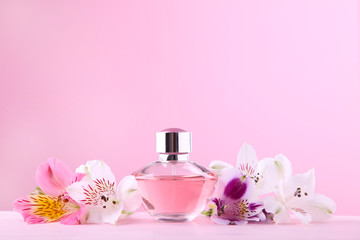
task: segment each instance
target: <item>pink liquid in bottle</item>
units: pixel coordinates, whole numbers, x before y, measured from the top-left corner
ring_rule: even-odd
[[[133,173],[138,182],[139,188],[143,198],[143,206],[147,212],[158,220],[176,222],[192,220],[201,213],[214,189],[217,179],[216,175],[205,168],[189,160],[189,152],[191,152],[191,133],[180,129],[168,129],[157,133],[156,137],[157,143],[157,152],[160,153],[158,161],[152,163]]]
[[[137,180],[139,185],[139,188],[143,195],[143,207],[152,215],[159,220],[168,221],[184,221],[191,220],[201,213],[204,208],[208,198],[212,194],[216,180],[215,176],[206,177],[193,175],[185,176],[173,176],[165,176],[155,177],[151,179],[147,179],[137,176]]]

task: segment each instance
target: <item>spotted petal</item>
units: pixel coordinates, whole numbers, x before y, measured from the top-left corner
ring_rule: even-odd
[[[255,182],[251,179],[243,175],[239,169],[234,168],[226,170],[219,180],[217,190],[219,192],[223,191],[222,195],[218,193],[220,197],[212,199],[217,209],[217,214],[223,219],[228,220],[235,224],[236,222],[249,221],[261,221],[265,220],[265,216],[262,212],[263,207],[263,203],[259,201],[255,192]]]
[[[24,218],[24,221],[31,224],[36,223],[44,223],[61,221],[66,224],[75,224],[79,223],[79,215],[81,212],[81,207],[75,202],[70,198],[62,196],[60,197],[55,197],[47,195],[39,194],[31,195],[18,199],[14,203],[14,210],[22,214]]]
[[[101,206],[105,208],[109,205],[116,204],[118,201],[116,197],[116,193],[114,183],[109,182],[105,179],[97,179],[90,183],[84,181],[76,182],[72,184],[66,189],[69,195],[76,201],[87,206]]]
[[[294,175],[288,183],[288,184],[284,186],[284,196],[286,200],[287,201],[291,201],[292,198],[308,198],[313,195],[315,186],[315,180],[314,169],[312,169],[307,172],[303,174],[300,174]]]
[[[302,209],[306,212],[311,215],[312,219],[312,221],[318,222],[319,221],[324,221],[329,220],[332,216],[336,209],[336,205],[333,200],[326,196],[321,194],[314,194],[308,198],[298,198],[294,199],[287,204],[289,208],[293,209],[294,208]]]
[[[225,197],[235,200],[239,199],[243,197],[247,190],[247,183],[239,178],[233,178],[226,186],[224,192]]]
[[[243,174],[248,177],[252,177],[255,176],[258,161],[255,150],[252,146],[246,143],[244,143],[240,149],[238,155],[236,166],[239,170],[240,169]]]
[[[250,198],[251,196],[255,194],[255,184],[253,180],[248,178],[243,175],[239,169],[235,168],[231,168],[225,170],[218,180],[217,186],[214,193],[214,197],[223,198],[228,198],[237,199],[242,197],[246,198]]]

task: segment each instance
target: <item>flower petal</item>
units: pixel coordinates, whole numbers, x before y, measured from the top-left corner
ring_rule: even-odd
[[[312,220],[316,222],[329,220],[332,216],[336,209],[336,205],[333,200],[326,196],[321,194],[314,194],[308,198],[301,198],[295,199],[289,202],[288,204],[289,208],[298,208],[302,209],[308,213],[312,216]]]
[[[234,166],[226,162],[217,160],[216,161],[212,161],[209,166],[209,168],[219,176],[221,176],[224,170],[231,168],[234,168]]]
[[[294,213],[295,216],[300,219],[303,224],[307,224],[311,222],[312,218],[310,214],[303,209],[299,208],[290,208],[289,210]]]
[[[32,223],[38,223],[55,222],[59,221],[70,214],[72,214],[79,211],[80,206],[71,199],[67,198],[66,199],[62,197],[54,197],[46,195],[40,194],[42,195],[30,195],[23,198],[17,199],[14,203],[14,210],[22,214],[25,222]]]
[[[77,173],[84,173],[93,181],[97,179],[103,179],[103,178],[110,181],[111,182],[116,182],[115,177],[110,168],[106,163],[101,160],[93,160],[87,162],[86,165],[80,165],[76,170]]]
[[[252,179],[244,176],[239,169],[235,168],[224,170],[223,174],[219,177],[217,185],[213,195],[214,198],[218,198],[225,199],[230,197],[231,199],[235,200],[239,198],[245,198],[251,200],[257,199],[257,195],[255,191],[256,188],[255,183]]]
[[[278,224],[279,223],[286,223],[290,222],[290,217],[288,211],[284,206],[277,214],[274,214],[274,222]]]
[[[215,214],[214,213],[211,217],[211,221],[217,224],[222,225],[228,225],[232,222],[231,221],[224,219],[220,218]]]
[[[80,224],[81,223],[80,219],[81,219],[83,214],[85,213],[85,209],[84,206],[80,206],[79,210],[76,212],[74,212],[63,217],[60,221],[61,224],[70,225]]]
[[[248,221],[257,222],[264,222],[268,219],[267,218],[263,211],[263,205],[260,206],[262,207],[258,210],[256,211],[259,212],[255,215],[251,216],[247,218]]]
[[[256,185],[257,189],[257,193],[260,195],[269,193],[274,192],[278,189],[281,182],[280,177],[278,171],[278,169],[275,164],[275,159],[271,158],[266,158],[259,161],[257,171],[257,181]]]
[[[275,223],[280,223],[289,222],[290,220],[290,218],[287,210],[285,204],[284,206],[283,202],[279,201],[273,197],[271,196],[269,196],[263,199],[264,205],[264,207],[267,213],[269,213],[273,214],[273,219]]]
[[[245,225],[249,222],[246,220],[239,220],[238,221],[234,221],[232,222],[236,225]]]
[[[291,178],[292,176],[292,167],[291,163],[286,156],[282,154],[279,154],[275,156],[275,163],[278,169],[278,172],[280,177],[284,183],[288,182]]]
[[[298,197],[306,198],[310,197],[314,192],[315,184],[315,179],[314,170],[312,169],[307,172],[303,174],[298,174],[292,177],[290,182],[285,186],[284,187],[284,194],[286,201],[290,201],[293,198],[300,198]]]
[[[224,196],[229,198],[235,200],[239,199],[243,197],[247,189],[247,183],[239,178],[235,178],[228,182],[228,183],[225,188],[224,192]]]
[[[40,164],[36,172],[36,182],[43,192],[49,195],[54,196],[58,196],[64,193],[66,187],[71,184],[74,177],[74,173],[71,170],[65,163],[57,159],[51,158],[46,162]]]
[[[81,182],[76,182],[72,183],[69,187],[66,188],[66,190],[70,197],[75,200],[75,201],[80,203],[84,203],[84,199],[85,199],[88,197],[85,191],[84,190],[88,185],[88,183],[84,181],[79,181]]]
[[[138,185],[136,180],[134,176],[129,175],[129,176],[124,177],[118,184],[117,197],[123,204],[123,210],[128,213],[130,213],[134,211],[141,205],[142,201],[142,196],[139,190],[138,189]]]
[[[84,181],[76,182],[71,185],[66,189],[68,193],[73,199],[82,204],[92,206],[102,206],[113,205],[118,203],[118,199],[116,197],[116,193],[115,189],[114,184],[108,182],[103,179],[99,179],[91,183],[88,183]]]
[[[239,178],[243,176],[240,170],[235,168],[228,168],[223,170],[222,175],[218,177],[218,179],[216,187],[212,196],[212,198],[221,198],[223,197],[225,188],[229,182],[230,181],[235,178]]]
[[[88,212],[86,220],[87,223],[93,223],[98,224],[103,223],[116,224],[120,216],[123,209],[123,205],[120,203],[110,208],[94,207],[88,208]]]
[[[239,170],[240,169],[243,174],[248,177],[252,177],[256,174],[256,170],[258,161],[255,150],[252,146],[246,143],[244,143],[240,149],[238,154],[236,166]]]
[[[273,192],[278,191],[280,187],[289,182],[291,178],[292,170],[291,163],[284,155],[280,154],[273,158],[266,158],[260,161],[257,168],[258,174],[257,190],[259,195],[265,194]]]

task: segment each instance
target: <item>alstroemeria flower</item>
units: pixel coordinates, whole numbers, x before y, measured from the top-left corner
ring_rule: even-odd
[[[58,196],[64,193],[66,188],[67,187],[72,184],[75,179],[75,173],[69,168],[67,164],[57,159],[51,158],[45,162],[39,165],[37,169],[35,177],[37,184],[44,193],[51,196]]]
[[[258,195],[262,195],[274,192],[278,189],[279,185],[279,179],[277,169],[273,168],[268,168],[270,164],[275,161],[278,163],[278,167],[283,168],[281,167],[288,168],[290,163],[290,167],[291,169],[291,164],[288,160],[283,154],[279,154],[272,158],[265,158],[258,162],[257,156],[255,150],[250,144],[244,143],[241,147],[239,151],[236,164],[236,168],[240,170],[244,176],[248,177],[254,180],[256,184],[256,192]],[[234,166],[228,163],[221,161],[214,161],[210,163],[210,168],[218,174],[230,168],[234,168]],[[283,176],[287,178],[291,176]]]
[[[265,158],[258,162],[254,148],[245,143],[240,149],[237,163],[237,167],[246,175],[254,179],[256,183],[256,191],[258,195],[272,193],[276,196],[275,198],[270,196],[264,199],[265,208],[266,212],[274,214],[273,220],[277,223],[289,221],[289,211],[294,213],[304,223],[308,223],[312,221],[323,221],[330,218],[336,207],[335,203],[329,198],[323,195],[314,193],[315,181],[314,171],[312,170],[304,174],[299,174],[292,177],[292,166],[290,161],[283,154],[279,154],[272,158]]]
[[[255,150],[252,146],[246,143],[244,143],[240,149],[238,153],[237,161],[236,164],[236,168],[238,168],[242,173],[244,175],[247,177],[254,178],[258,175],[256,171],[258,162]],[[212,161],[209,166],[211,170],[213,170],[218,176],[222,175],[222,172],[230,168],[234,168],[234,166],[226,162],[217,160],[218,161]]]
[[[25,222],[32,223],[42,223],[59,221],[65,224],[75,224],[80,223],[80,217],[82,213],[82,206],[77,203],[70,197],[66,193],[65,188],[73,182],[79,180],[83,175],[77,175],[71,172],[70,168],[63,162],[57,159],[48,159],[48,161],[41,164],[38,166],[36,174],[36,181],[39,186],[34,194],[17,199],[14,203],[14,210],[22,214]]]
[[[136,180],[130,176],[126,178],[126,180],[117,186],[115,178],[109,166],[102,161],[96,160],[86,162],[86,165],[82,165],[76,169],[76,172],[85,174],[85,175],[80,182],[75,182],[66,189],[70,196],[79,203],[84,204],[87,211],[85,219],[87,223],[108,223],[115,224],[124,210],[132,211],[140,205],[141,199],[137,192]],[[134,206],[125,200],[126,199],[132,199]],[[124,209],[125,205],[128,209]],[[137,199],[130,198],[132,197]]]
[[[277,223],[289,221],[289,212],[293,213],[305,224],[309,223],[312,221],[324,221],[329,219],[335,211],[336,205],[331,199],[324,195],[314,193],[315,185],[315,181],[314,170],[312,169],[305,173],[292,176],[292,170],[290,161],[285,158],[283,158],[281,163],[275,159],[272,161],[268,161],[264,167],[275,174],[272,177],[277,179],[278,184],[274,186],[275,190],[275,197],[269,196],[263,199],[266,211],[274,214],[274,221]],[[266,177],[263,181],[267,181]]]
[[[80,217],[82,213],[82,207],[74,201],[69,197],[65,195],[55,197],[43,194],[36,194],[34,195],[29,195],[23,198],[18,199],[14,203],[14,210],[22,214],[24,218],[24,221],[31,224],[40,223],[56,222],[59,221],[63,224],[80,224]]]
[[[276,197],[269,196],[264,199],[265,214],[270,216],[277,223],[289,221],[289,211],[294,213],[298,217],[305,223],[312,221],[323,221],[330,218],[336,207],[335,203],[329,198],[323,195],[314,193],[315,183],[314,171],[310,170],[308,173],[292,176],[292,167],[290,161],[283,154],[279,154],[272,158],[265,158],[260,161],[257,160],[256,152],[251,145],[244,143],[239,152],[237,160],[236,169],[240,170],[244,176],[251,178],[256,184],[256,193],[258,196],[266,194],[274,194]],[[215,161],[210,164],[210,168],[219,174],[223,174],[228,169],[235,168],[226,162],[219,161]]]
[[[214,213],[210,214],[213,222],[220,224],[245,224],[249,221],[265,221],[265,216],[262,211],[264,207],[262,202],[257,197],[255,191],[255,184],[253,180],[246,177],[237,169],[230,169],[223,171],[218,183],[218,185],[215,191],[214,196],[211,200],[216,207]]]

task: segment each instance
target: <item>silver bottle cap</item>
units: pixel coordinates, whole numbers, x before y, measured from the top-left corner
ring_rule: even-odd
[[[156,134],[156,152],[161,153],[187,153],[191,152],[191,132],[188,132],[182,129],[176,128],[169,128],[157,133]]]

